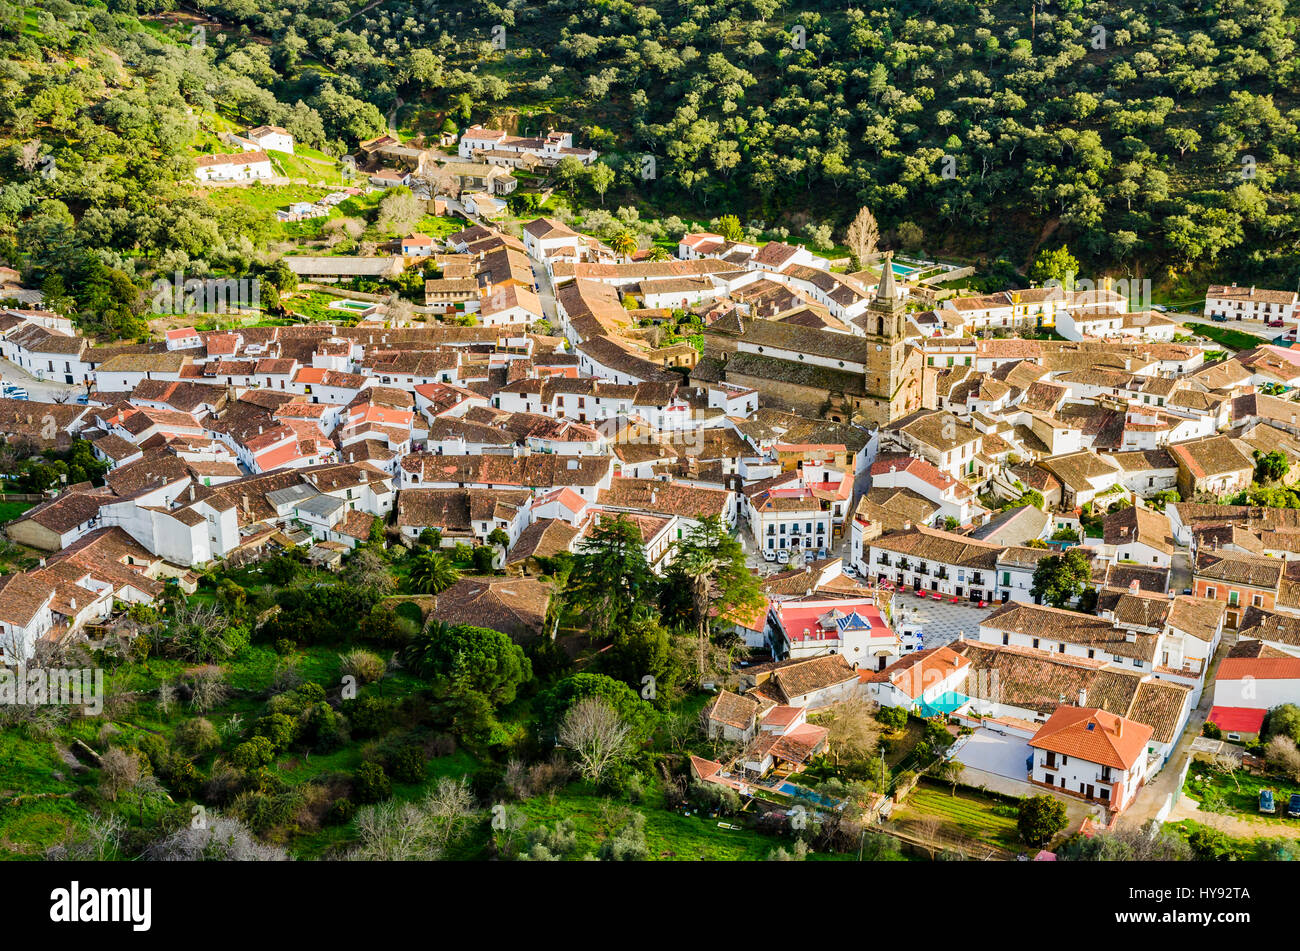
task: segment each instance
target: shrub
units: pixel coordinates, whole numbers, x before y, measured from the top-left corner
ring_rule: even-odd
[[[353,818],[356,812],[356,806],[349,798],[339,798],[332,803],[326,815],[326,822],[330,824],[345,824]]]
[[[252,770],[268,764],[274,760],[276,751],[273,742],[265,736],[255,736],[247,741],[238,745],[232,753],[230,759],[233,766],[244,770]]]
[[[207,718],[200,717],[184,721],[174,731],[174,740],[181,749],[193,755],[198,756],[216,749],[221,745],[221,739],[214,725]]]
[[[358,684],[365,684],[374,682],[383,677],[387,667],[386,662],[373,652],[357,649],[340,656],[340,671],[342,676],[353,676]]]
[[[908,713],[903,707],[883,707],[876,715],[876,719],[884,726],[894,731],[904,729],[908,721]]]
[[[418,746],[411,744],[407,744],[385,757],[385,766],[388,773],[397,781],[407,783],[415,783],[424,780],[427,760],[422,749]]]
[[[287,749],[295,740],[299,731],[298,724],[294,719],[283,713],[274,713],[258,720],[254,727],[255,734],[269,739],[277,752]]]
[[[1022,800],[1017,824],[1021,839],[1031,846],[1044,846],[1067,825],[1068,816],[1065,804],[1050,795],[1038,795]]]
[[[364,763],[357,769],[354,779],[354,793],[357,801],[364,804],[378,803],[391,797],[391,783],[382,766],[375,763]]]
[[[1202,729],[1202,734],[1206,737],[1217,740],[1222,738],[1222,730],[1217,724],[1210,721],[1206,721]]]
[[[351,725],[353,734],[360,737],[382,735],[392,729],[396,720],[396,707],[395,702],[387,698],[364,696],[344,702],[343,710]]]

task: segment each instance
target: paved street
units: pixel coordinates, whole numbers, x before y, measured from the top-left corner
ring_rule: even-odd
[[[1207,686],[1198,705],[1189,717],[1187,725],[1174,751],[1155,778],[1140,789],[1131,804],[1118,818],[1117,825],[1140,828],[1149,821],[1154,820],[1172,796],[1180,795],[1180,782],[1184,764],[1193,754],[1192,745],[1199,735],[1213,705],[1213,681],[1220,663],[1237,640],[1235,632],[1226,632],[1205,679]],[[1171,815],[1165,821],[1175,821]]]
[[[28,390],[31,401],[52,403],[57,402],[71,402],[79,395],[86,392],[86,388],[81,385],[50,381],[39,381],[17,365],[6,359],[0,359],[0,381],[21,386]]]

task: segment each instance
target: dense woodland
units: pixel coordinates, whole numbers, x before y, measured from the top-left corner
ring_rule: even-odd
[[[284,94],[321,82],[302,66],[311,58],[358,83],[345,89],[388,111],[401,99],[473,119],[524,114],[526,131],[537,131],[549,111],[607,154],[619,187],[647,201],[715,214],[731,211],[768,223],[847,222],[860,204],[870,205],[888,228],[919,224],[927,250],[963,250],[1027,261],[1040,242],[1065,240],[1094,267],[1240,270],[1244,278],[1291,282],[1298,224],[1296,19],[1281,0],[1187,0],[1177,3],[977,3],[952,0],[841,4],[738,0],[709,3],[551,2],[381,4],[360,14],[342,2],[217,0],[200,6],[280,40],[260,57],[283,76]],[[641,155],[657,157],[657,178],[647,183],[641,176]],[[507,48],[493,48],[495,25]]]
[[[604,170],[583,185],[584,201],[640,209],[642,218],[737,216],[768,236],[839,234],[861,204],[876,211],[888,246],[1008,264],[1008,281],[1042,249],[1068,244],[1087,273],[1139,273],[1167,286],[1230,279],[1291,287],[1300,225],[1294,18],[1280,0],[1191,0],[1177,4],[1051,3],[1030,7],[942,2],[783,5],[771,0],[721,0],[715,4],[547,2],[352,5],[298,0],[216,0],[199,6],[215,18],[186,40],[193,15],[168,0],[114,0],[107,7],[50,0],[36,8],[0,4],[0,256],[91,330],[118,337],[143,333],[139,296],[150,275],[183,268],[243,273],[265,259],[275,229],[268,215],[238,204],[217,205],[194,194],[190,169],[209,116],[286,126],[299,142],[337,157],[385,128],[390,115],[408,136],[472,122],[502,123],[523,133],[560,126],[601,151]],[[644,178],[645,156],[654,157],[654,178]]]

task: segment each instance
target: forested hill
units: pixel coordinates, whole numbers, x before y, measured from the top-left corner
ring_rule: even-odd
[[[40,6],[0,3],[0,260],[21,270],[25,282],[43,289],[47,305],[75,317],[83,329],[117,339],[146,333],[140,299],[152,276],[186,268],[192,273],[243,273],[265,256],[276,236],[274,213],[244,202],[215,203],[194,188],[195,156],[225,149],[212,130],[240,128],[239,123],[286,125],[303,146],[336,149],[384,129],[384,119],[373,105],[340,91],[327,77],[302,96],[280,101],[271,89],[283,86],[277,72],[263,65],[265,48],[254,40],[212,35],[210,43],[189,38],[185,29],[96,5],[49,0]]]
[[[1294,284],[1299,213],[1296,17],[1280,0],[1180,0],[1170,3],[1107,2],[979,3],[962,0],[871,0],[856,2],[546,0],[542,2],[386,2],[370,5],[312,0],[199,0],[202,7],[278,40],[269,52],[273,68],[291,77],[306,54],[357,81],[349,90],[388,113],[398,99],[442,109],[453,103],[474,119],[550,111],[607,154],[620,175],[610,196],[625,188],[683,212],[726,212],[798,227],[806,219],[844,224],[861,203],[870,204],[887,229],[908,220],[925,228],[928,246],[1025,258],[1042,240],[1065,241],[1092,266],[1163,266]],[[656,155],[658,177],[648,184],[640,178],[640,155]]]

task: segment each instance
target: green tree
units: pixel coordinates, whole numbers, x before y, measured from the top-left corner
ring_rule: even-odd
[[[617,233],[611,241],[611,247],[617,254],[626,259],[630,259],[637,249],[637,240],[635,236],[631,231],[624,229]]]
[[[1048,556],[1040,560],[1034,572],[1031,594],[1054,607],[1063,608],[1072,600],[1080,595],[1090,583],[1092,575],[1090,562],[1081,549],[1070,549],[1059,555]]]
[[[614,182],[615,174],[606,164],[597,162],[590,167],[588,174],[588,182],[594,192],[600,200],[602,208],[605,195],[610,185]]]
[[[653,575],[646,560],[640,528],[634,523],[620,516],[613,519],[603,519],[582,542],[576,555],[565,595],[570,604],[585,614],[591,624],[593,632],[603,639],[612,630],[623,625],[638,607],[647,605],[654,592]]]
[[[1041,283],[1050,280],[1065,282],[1068,277],[1078,273],[1078,262],[1065,245],[1057,249],[1040,251],[1030,268],[1029,277],[1033,280]]]
[[[744,237],[744,230],[738,217],[734,214],[722,215],[718,220],[718,234],[728,241],[741,241]]]
[[[1067,824],[1068,814],[1064,803],[1052,796],[1043,794],[1026,798],[1021,801],[1018,814],[1017,825],[1019,836],[1023,841],[1032,846],[1042,847],[1051,841]]]
[[[694,624],[697,633],[699,675],[704,675],[706,645],[708,641],[711,609],[722,615],[737,609],[755,608],[764,603],[757,578],[748,567],[744,550],[739,541],[729,532],[718,515],[704,517],[677,546],[677,554],[665,577],[667,589],[680,591],[684,588],[690,592]]]
[[[1290,467],[1286,455],[1279,450],[1273,450],[1265,453],[1257,449],[1252,452],[1255,464],[1254,477],[1257,482],[1264,483],[1281,481],[1287,474]]]
[[[424,593],[437,594],[456,583],[460,577],[460,573],[454,566],[449,558],[442,551],[435,549],[419,549],[412,557],[411,569],[409,575],[410,584],[413,590]]]
[[[532,678],[531,664],[521,648],[504,633],[487,628],[465,625],[449,626],[439,623],[429,625],[407,645],[403,652],[404,661],[410,670],[420,677],[431,680],[438,679],[484,695],[495,707],[507,704],[514,699],[518,687]]]

